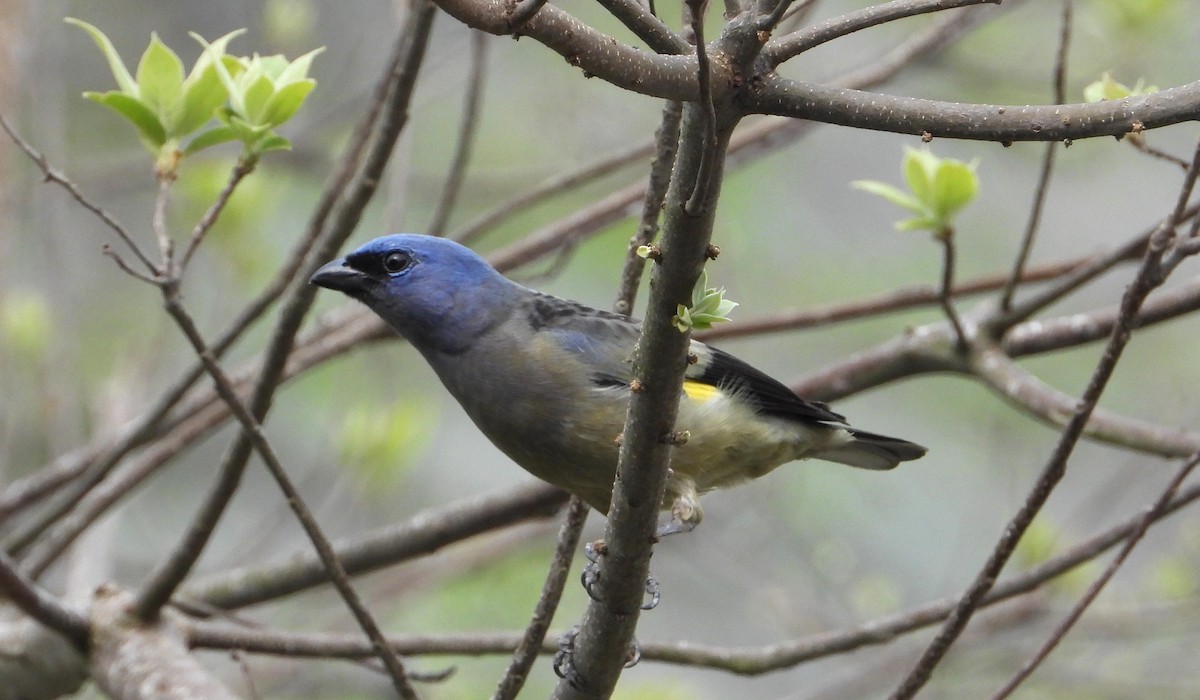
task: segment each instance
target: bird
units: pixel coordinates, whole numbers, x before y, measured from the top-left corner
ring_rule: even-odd
[[[502,275],[473,250],[448,239],[420,234],[393,234],[377,238],[317,269],[309,281],[363,303],[417,349],[475,425],[496,447],[529,473],[583,499],[589,506],[607,515],[618,462],[619,443],[634,380],[632,356],[642,328],[638,320],[530,289]],[[801,398],[783,384],[732,354],[692,339],[675,428],[688,433],[687,444],[673,448],[662,509],[671,512],[659,535],[691,530],[703,519],[699,495],[763,476],[783,464],[808,457],[870,470],[887,470],[926,454],[925,446],[852,427],[826,404]]]

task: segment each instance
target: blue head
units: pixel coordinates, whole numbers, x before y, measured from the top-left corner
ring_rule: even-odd
[[[522,288],[501,275],[482,258],[466,247],[446,239],[416,234],[395,234],[374,239],[344,257],[322,266],[309,280],[312,284],[339,291],[364,303],[421,351],[457,353],[467,348],[476,337],[507,317]]]

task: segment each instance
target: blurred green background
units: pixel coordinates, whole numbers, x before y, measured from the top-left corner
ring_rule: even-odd
[[[834,406],[857,425],[929,445],[929,457],[882,475],[817,463],[788,465],[756,483],[706,497],[704,527],[657,547],[653,568],[665,595],[659,608],[643,617],[638,638],[750,647],[851,626],[961,591],[977,570],[1044,463],[1057,433],[1012,410],[979,385],[956,377],[920,377],[842,400]],[[153,30],[190,65],[200,50],[187,31],[211,38],[247,26],[230,51],[297,54],[325,45],[311,72],[319,85],[300,115],[283,129],[296,150],[269,156],[236,195],[189,273],[184,295],[206,334],[215,334],[266,281],[297,238],[393,44],[403,7],[387,2],[246,1],[0,0],[0,105],[25,138],[147,243],[154,185],[149,159],[129,128],[79,93],[112,88],[112,77],[92,42],[61,18],[77,16],[107,31],[128,64],[135,62]],[[3,141],[0,149],[0,477],[9,482],[130,419],[193,360],[153,290],[121,274],[98,251],[110,234]],[[285,387],[267,423],[269,435],[327,530],[338,537],[411,516],[424,508],[529,479],[476,432],[411,347],[386,342],[332,361]],[[895,208],[847,185],[864,177],[897,183],[906,137],[822,126],[809,136],[728,175],[714,238],[724,251],[709,276],[740,303],[734,320],[937,282],[941,253],[925,235],[894,233]],[[547,178],[652,137],[662,104],[589,79],[534,41],[489,37],[483,117],[454,226]],[[1186,698],[1198,694],[1200,515],[1186,512],[1155,527],[1076,631],[1020,692],[1022,698]],[[372,608],[396,633],[521,629],[537,599],[556,529],[548,523],[474,541],[363,579]],[[1167,213],[1177,194],[1180,170],[1111,139],[1095,139],[1062,150],[1033,263],[1102,251],[1126,241]],[[353,245],[385,232],[425,230],[453,153],[469,61],[470,30],[440,15],[407,131]],[[946,100],[1015,104],[1047,102],[1059,26],[1059,3],[1031,2],[1007,10],[942,55],[915,63],[883,91]],[[103,580],[135,585],[175,542],[208,484],[232,431],[225,428],[164,470],[89,533],[53,581],[60,590],[86,590]],[[1200,60],[1200,15],[1189,0],[1077,1],[1068,80],[1070,102],[1106,69],[1128,85],[1140,78],[1167,87],[1194,80]],[[895,683],[930,636],[928,630],[903,640],[755,678],[644,663],[624,675],[618,698],[851,698],[880,696]],[[1149,504],[1174,469],[1164,460],[1085,443],[1011,570],[1034,563]],[[981,198],[964,213],[959,230],[960,279],[1007,270],[1023,230],[1043,145],[933,142],[938,155],[980,160]],[[1021,665],[1099,568],[979,616],[928,690],[929,699],[988,695]],[[1197,426],[1195,320],[1188,318],[1138,333],[1105,398],[1104,406],[1167,426]],[[931,308],[818,329],[726,342],[723,346],[786,381],[941,317]],[[262,470],[254,467],[201,564],[202,573],[279,557],[307,546],[286,505]],[[611,305],[633,220],[627,219],[580,244],[550,279],[537,276],[549,260],[514,274],[540,289],[602,307]],[[246,658],[260,697],[366,698],[388,696],[387,680],[352,664]],[[790,76],[821,81],[867,64],[930,21],[916,18],[829,44],[786,65]],[[183,168],[170,224],[186,232],[223,184],[236,149],[214,149]],[[295,630],[354,630],[341,602],[329,592],[313,592],[249,612],[256,619]],[[492,251],[642,175],[637,166],[525,213],[477,243]],[[419,670],[459,667],[451,681],[426,687],[428,698],[475,698],[489,695],[508,658],[414,659]],[[1047,382],[1070,394],[1080,393],[1100,350],[1091,346],[1021,362]],[[1052,309],[1051,316],[1115,304],[1127,277],[1115,273]],[[1187,158],[1196,130],[1189,124],[1146,135],[1152,145]],[[628,36],[594,3],[566,0],[559,6],[624,39]],[[587,600],[573,575],[555,627],[574,625]],[[259,351],[265,330],[259,326],[229,356],[233,367]],[[543,658],[524,696],[545,696],[555,679]],[[204,655],[239,687],[241,671],[225,654]],[[870,3],[821,2],[818,19]],[[346,303],[323,292],[319,312]],[[602,519],[593,515],[585,538],[599,537]]]

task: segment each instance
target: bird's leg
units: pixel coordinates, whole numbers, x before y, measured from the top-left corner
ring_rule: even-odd
[[[671,498],[671,519],[659,526],[656,535],[660,538],[673,534],[690,532],[699,524],[703,517],[703,512],[694,480],[689,477],[670,471],[668,478],[666,492],[666,496]]]

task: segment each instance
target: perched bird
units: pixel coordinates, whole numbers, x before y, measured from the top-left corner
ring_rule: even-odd
[[[380,237],[317,270],[310,283],[342,292],[368,306],[422,354],[451,393],[478,427],[495,445],[529,473],[579,496],[603,514],[608,511],[618,458],[617,438],[623,429],[632,378],[631,357],[641,329],[638,321],[528,289],[504,277],[470,249],[445,239],[411,233]],[[927,449],[913,443],[852,428],[825,404],[804,400],[776,380],[730,354],[693,339],[690,352],[696,361],[687,368],[676,426],[691,433],[687,443],[673,451],[663,508],[671,508],[674,526],[664,531],[690,530],[702,519],[699,494],[761,476],[785,463],[802,458],[815,458],[873,470],[886,470],[924,455]]]

